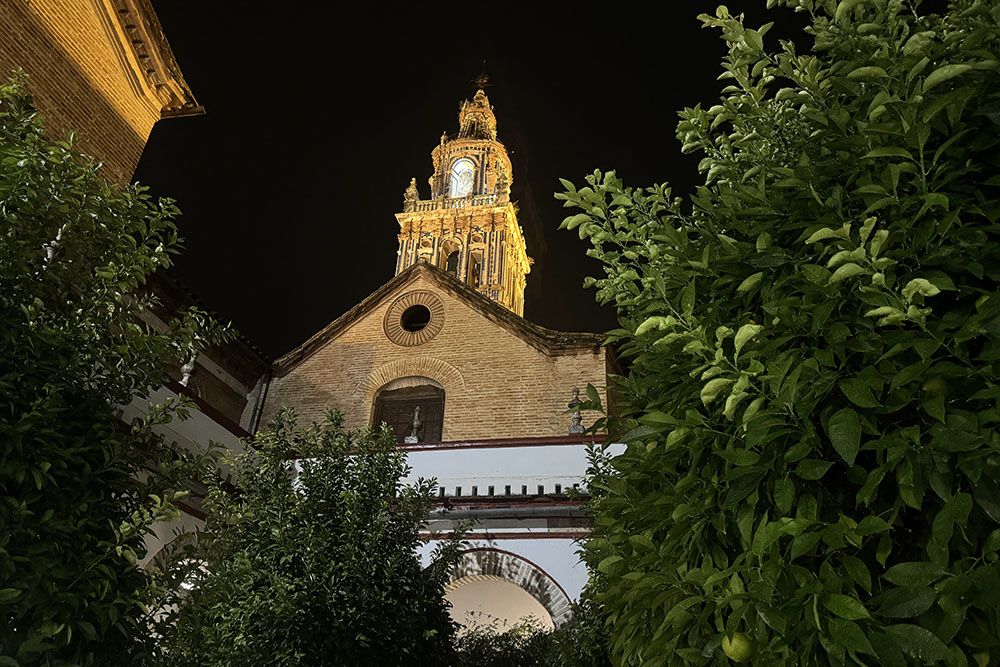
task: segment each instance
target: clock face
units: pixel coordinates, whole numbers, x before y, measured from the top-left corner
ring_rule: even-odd
[[[468,196],[472,192],[474,176],[474,164],[469,158],[460,158],[453,163],[450,176],[450,197],[456,198]]]

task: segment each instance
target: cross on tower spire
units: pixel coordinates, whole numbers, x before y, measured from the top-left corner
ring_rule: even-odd
[[[487,73],[487,63],[484,58],[483,63],[482,71],[472,82],[476,89],[479,90],[484,89],[492,84],[489,83],[489,76]]]

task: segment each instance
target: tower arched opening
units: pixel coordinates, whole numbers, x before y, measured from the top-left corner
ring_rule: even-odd
[[[453,162],[449,174],[449,196],[453,198],[460,198],[472,195],[475,181],[475,164],[471,159],[462,157]]]

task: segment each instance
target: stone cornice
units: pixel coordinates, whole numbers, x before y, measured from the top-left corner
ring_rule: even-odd
[[[136,94],[147,101],[159,118],[177,117],[204,114],[204,108],[199,105],[183,76],[154,11],[148,0],[91,0],[115,50],[123,70]]]

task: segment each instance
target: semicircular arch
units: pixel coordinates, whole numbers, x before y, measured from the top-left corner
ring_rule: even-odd
[[[549,614],[556,629],[568,621],[572,615],[571,600],[565,591],[554,578],[533,562],[512,552],[490,547],[477,547],[465,551],[452,571],[445,589],[446,594],[460,586],[463,579],[474,577],[495,577],[514,584],[532,596]]]
[[[446,396],[465,389],[465,383],[464,378],[459,370],[451,364],[436,358],[427,356],[415,356],[394,360],[386,363],[373,370],[358,386],[359,393],[363,395],[367,403],[371,404],[377,391],[388,383],[401,378],[413,376],[420,376],[429,378],[439,383],[445,390]]]

